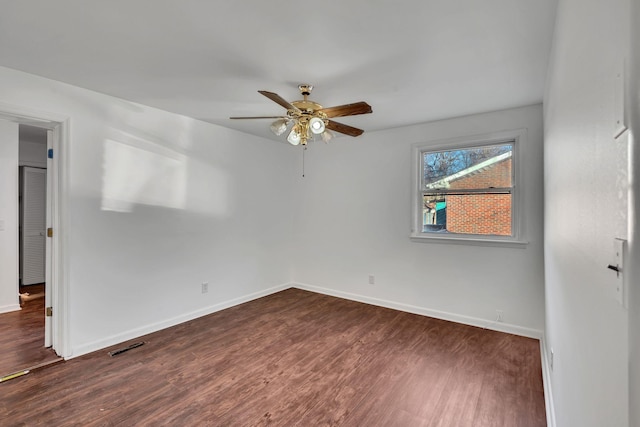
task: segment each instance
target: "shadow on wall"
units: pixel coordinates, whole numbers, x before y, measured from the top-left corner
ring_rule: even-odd
[[[228,174],[216,169],[211,165],[191,158],[161,144],[127,134],[121,133],[118,139],[106,139],[103,144],[102,194],[101,209],[106,211],[123,212],[132,212],[136,205],[159,206],[173,209],[186,210],[214,216],[228,216],[230,212],[228,193]]]

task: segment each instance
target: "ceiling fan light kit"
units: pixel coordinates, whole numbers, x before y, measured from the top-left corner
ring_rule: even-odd
[[[321,105],[308,99],[314,86],[302,84],[298,86],[304,100],[294,101],[290,103],[275,93],[266,91],[257,91],[261,94],[287,109],[286,116],[237,117],[231,117],[231,119],[254,119],[277,118],[270,126],[271,131],[278,136],[282,135],[287,130],[289,123],[294,123],[286,140],[293,145],[301,145],[306,146],[308,141],[313,139],[314,135],[320,135],[324,142],[328,142],[333,136],[330,130],[356,137],[365,132],[360,129],[331,120],[332,118],[371,113],[373,109],[365,102],[360,102],[325,108]]]

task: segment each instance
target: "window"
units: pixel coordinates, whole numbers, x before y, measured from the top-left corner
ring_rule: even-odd
[[[412,238],[430,241],[435,240],[498,243],[519,243],[518,196],[516,192],[517,144],[524,132],[513,132],[468,140],[458,140],[437,144],[414,145],[414,191],[413,202],[414,220]]]

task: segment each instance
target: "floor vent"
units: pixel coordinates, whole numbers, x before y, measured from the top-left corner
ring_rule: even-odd
[[[124,348],[112,351],[108,353],[111,357],[116,356],[123,353],[141,346],[144,345],[144,342],[138,342],[130,345]]]

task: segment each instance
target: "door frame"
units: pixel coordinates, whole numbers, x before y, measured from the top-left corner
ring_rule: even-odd
[[[47,255],[46,263],[50,263],[46,279],[50,285],[46,297],[54,314],[47,321],[51,327],[45,329],[45,343],[49,344],[58,355],[67,358],[71,356],[71,348],[69,342],[70,321],[69,286],[68,274],[69,270],[68,243],[68,189],[69,175],[68,170],[70,139],[70,118],[56,113],[37,111],[21,106],[8,104],[0,102],[0,119],[8,121],[48,129],[48,149],[53,149],[53,159],[47,158],[47,192],[51,193],[47,198],[47,211],[49,215],[47,226],[53,229],[53,236],[47,239],[47,248],[51,248]]]

